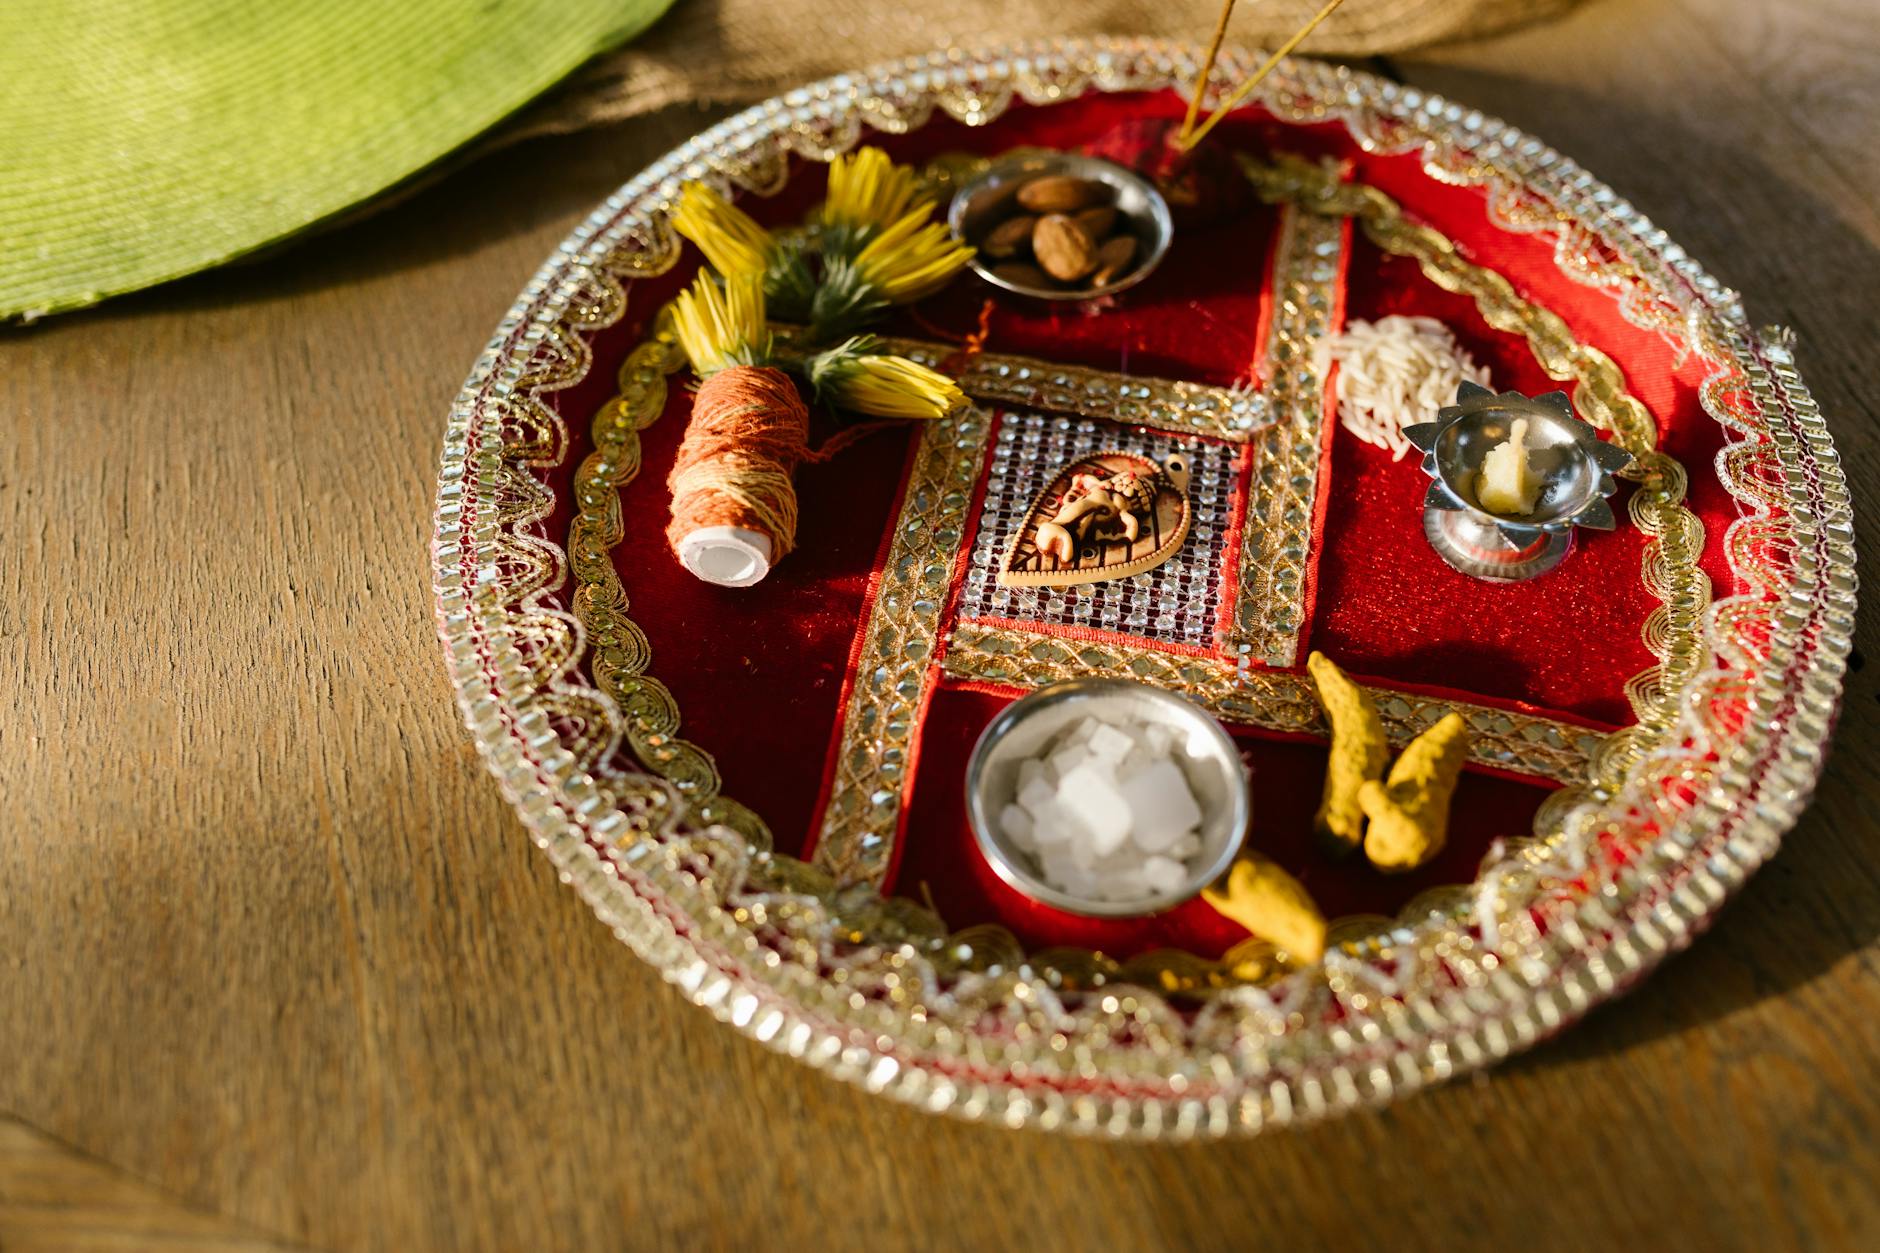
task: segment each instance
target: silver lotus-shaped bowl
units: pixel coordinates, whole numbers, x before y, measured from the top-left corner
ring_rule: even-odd
[[[1456,404],[1440,409],[1436,421],[1407,427],[1404,434],[1424,453],[1422,469],[1433,480],[1424,498],[1424,530],[1434,549],[1454,568],[1476,577],[1496,581],[1516,581],[1535,577],[1558,565],[1570,551],[1574,527],[1612,530],[1617,520],[1607,499],[1617,490],[1614,474],[1632,462],[1630,453],[1599,438],[1596,428],[1574,416],[1567,394],[1558,391],[1531,398],[1514,392],[1496,393],[1466,380],[1459,387]],[[1493,513],[1482,507],[1477,494],[1478,479],[1489,451],[1509,439],[1516,419],[1526,419],[1530,467],[1544,485],[1533,510],[1522,514]]]

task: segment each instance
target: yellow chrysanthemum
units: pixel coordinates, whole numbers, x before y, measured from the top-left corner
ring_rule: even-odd
[[[835,159],[830,166],[827,198],[820,215],[825,224],[859,230],[890,225],[916,209],[930,211],[931,201],[919,195],[918,178],[911,168],[895,165],[880,148],[866,147]]]
[[[942,417],[965,403],[965,396],[951,378],[907,358],[853,351],[869,342],[866,338],[848,343],[826,355],[812,370],[821,397],[843,408],[875,416],[890,418],[932,419]]]
[[[707,273],[698,275],[691,288],[678,294],[673,303],[674,332],[697,373],[704,376],[735,365],[757,364],[768,353],[762,275],[743,273],[728,276],[723,292]]]
[[[740,274],[764,275],[777,245],[769,232],[706,184],[689,183],[682,186],[679,204],[671,218],[678,232],[699,247],[713,267],[728,278]]]
[[[855,268],[862,280],[893,304],[915,301],[939,289],[962,269],[973,254],[972,248],[952,238],[945,226],[926,222],[928,211],[925,207],[904,215],[882,231],[855,258]]]

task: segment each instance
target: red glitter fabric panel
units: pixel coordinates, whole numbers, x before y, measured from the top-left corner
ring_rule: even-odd
[[[1632,720],[1622,684],[1656,662],[1639,635],[1646,617],[1658,604],[1639,576],[1646,537],[1631,524],[1623,506],[1632,489],[1624,484],[1613,502],[1622,522],[1616,532],[1577,532],[1574,551],[1558,569],[1532,582],[1496,586],[1452,571],[1423,540],[1420,527],[1421,501],[1428,484],[1413,455],[1396,462],[1339,427],[1332,442],[1330,507],[1318,542],[1319,584],[1311,644],[1354,670],[1387,679],[1452,686],[1617,725]],[[1395,313],[1443,319],[1477,361],[1488,366],[1495,387],[1534,394],[1559,388],[1537,365],[1524,338],[1487,327],[1471,298],[1449,293],[1428,280],[1413,260],[1385,254],[1360,236],[1355,240],[1348,295],[1348,318],[1374,320]],[[1629,378],[1635,394],[1657,396],[1665,450],[1694,469],[1693,480],[1710,479],[1709,464],[1720,441],[1689,383],[1667,385],[1672,353],[1663,342],[1632,328]],[[1733,510],[1712,481],[1691,495],[1708,528],[1706,565],[1715,580],[1728,580],[1717,544]],[[1532,296],[1560,313],[1605,298],[1555,273],[1556,286]]]
[[[1625,373],[1629,390],[1658,418],[1661,449],[1684,465],[1691,478],[1686,504],[1704,521],[1707,534],[1701,564],[1719,596],[1738,590],[1721,551],[1723,530],[1739,511],[1714,475],[1713,460],[1723,444],[1723,431],[1703,412],[1698,393],[1706,373],[1702,361],[1681,353],[1654,330],[1639,327],[1626,319],[1613,293],[1583,284],[1565,274],[1555,256],[1556,241],[1548,235],[1511,232],[1497,227],[1490,218],[1486,193],[1480,188],[1451,186],[1428,178],[1415,155],[1383,156],[1353,153],[1357,180],[1369,183],[1399,200],[1414,217],[1455,239],[1469,259],[1497,270],[1521,292],[1561,316],[1580,340],[1607,353]],[[1613,500],[1626,528],[1623,504],[1628,488]],[[1478,315],[1471,315],[1465,328],[1485,329]],[[1450,325],[1462,335],[1466,325],[1458,317]],[[1563,386],[1545,379],[1546,390]]]
[[[935,693],[928,711],[894,891],[917,900],[927,891],[940,903],[950,928],[993,922],[1011,929],[1029,948],[1068,945],[1096,948],[1119,958],[1166,946],[1214,958],[1245,937],[1245,931],[1197,899],[1153,918],[1116,920],[1084,918],[1032,902],[999,879],[980,853],[968,825],[960,783],[978,733],[1012,697],[946,685]],[[1253,823],[1247,846],[1279,862],[1303,882],[1328,917],[1394,913],[1417,894],[1432,887],[1469,881],[1495,837],[1529,833],[1533,814],[1551,788],[1468,769],[1458,787],[1448,845],[1439,857],[1410,876],[1385,876],[1359,860],[1332,861],[1316,849],[1312,828],[1327,758],[1325,747],[1237,731],[1234,735],[1253,771]]]
[[[1626,677],[1654,663],[1638,632],[1656,603],[1639,579],[1644,536],[1628,525],[1610,533],[1580,532],[1565,564],[1532,582],[1500,585],[1471,578],[1448,567],[1426,542],[1421,529],[1422,500],[1429,483],[1414,453],[1394,462],[1386,452],[1363,444],[1340,425],[1333,438],[1328,512],[1319,542],[1319,589],[1310,642],[1346,667],[1382,678],[1441,684],[1617,723],[1629,719],[1621,685]],[[1430,284],[1413,260],[1387,256],[1361,239],[1355,243],[1348,299],[1349,318],[1373,320],[1393,314],[1433,316],[1448,324],[1477,362],[1487,366],[1495,387],[1535,394],[1555,387],[1535,362],[1524,339],[1485,327],[1471,300]]]

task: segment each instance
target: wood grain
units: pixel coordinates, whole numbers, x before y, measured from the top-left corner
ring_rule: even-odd
[[[704,120],[682,109],[609,131],[530,143],[456,172],[387,211],[262,260],[0,338],[0,796],[0,1109],[155,1190],[153,1203],[224,1216],[250,1237],[345,1249],[885,1247],[1247,1248],[1281,1241],[1348,1248],[1870,1248],[1880,1244],[1876,837],[1876,672],[1852,671],[1838,742],[1813,810],[1707,937],[1621,1002],[1515,1063],[1381,1111],[1247,1143],[1122,1148],[938,1121],[838,1085],[759,1048],[685,1005],[600,926],[528,843],[458,727],[432,633],[425,553],[441,418],[475,353],[536,264],[596,200]],[[1403,59],[1393,72],[1507,117],[1575,155],[1746,294],[1754,318],[1794,325],[1860,500],[1880,491],[1871,369],[1880,273],[1880,74],[1865,3],[1763,6],[1748,0],[1606,0],[1540,31]],[[30,1247],[14,1208],[0,1206],[0,1247]],[[0,1195],[18,1195],[18,1159],[0,1151]],[[1859,625],[1862,652],[1879,649],[1872,597]]]
[[[11,1253],[177,1253],[214,1250],[218,1253],[273,1253],[294,1247],[261,1237],[235,1220],[187,1208],[154,1188],[56,1142],[13,1119],[0,1117],[0,1247]]]

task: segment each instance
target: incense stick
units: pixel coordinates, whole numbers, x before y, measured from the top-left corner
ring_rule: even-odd
[[[1343,0],[1331,0],[1312,18],[1309,23],[1278,48],[1251,78],[1234,91],[1180,146],[1185,150],[1192,149],[1233,109],[1243,102],[1285,57],[1310,35],[1314,29],[1342,4]]]
[[[1177,145],[1185,148],[1196,123],[1202,99],[1206,92],[1232,14],[1238,0],[1224,0],[1214,32],[1188,103],[1185,117],[1176,138]]]

